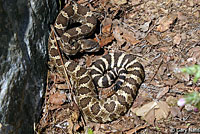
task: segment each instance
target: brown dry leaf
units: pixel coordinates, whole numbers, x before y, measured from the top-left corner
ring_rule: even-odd
[[[163,17],[159,22],[159,26],[157,27],[157,31],[163,32],[169,29],[170,25],[174,23],[174,22],[177,18],[177,15],[175,14],[170,14],[170,15]]]
[[[101,38],[99,43],[100,47],[106,46],[108,43],[112,42],[112,41],[114,38],[114,36],[108,36],[110,37]],[[96,38],[95,40],[97,40]]]
[[[163,58],[163,62],[166,63],[167,63],[171,60],[173,60],[173,57],[172,56],[168,56],[164,55]]]
[[[116,27],[115,28],[113,32],[113,34],[114,38],[117,40],[117,45],[119,46],[123,45],[125,41],[122,37],[122,35],[121,37],[122,32],[121,28],[118,26]]]
[[[147,114],[143,117],[145,121],[146,120],[149,124],[152,124],[153,125],[155,121],[156,117],[155,119],[155,110],[154,109],[150,109],[148,113],[149,114]]]
[[[69,89],[69,86],[66,84],[55,84],[55,86],[59,89]]]
[[[102,23],[103,27],[109,25],[113,23],[112,19],[110,18],[105,18]]]
[[[191,56],[195,54],[195,53],[199,53],[200,51],[200,47],[198,46],[196,47],[194,47],[189,50],[188,54]]]
[[[163,97],[169,90],[169,86],[163,87],[163,90],[162,90],[157,94],[156,99],[159,99]]]
[[[135,111],[137,116],[146,116],[144,115],[148,114],[149,111],[153,109],[154,109],[154,108],[157,104],[158,103],[153,101],[149,103],[144,105],[141,107],[136,111]]]
[[[150,101],[148,97],[145,96],[148,96],[148,93],[144,92],[142,92],[135,100],[131,109],[131,111],[134,111],[135,108],[137,108],[144,104],[144,102],[148,101],[149,100]],[[134,113],[135,113],[136,112],[134,112]]]
[[[70,115],[72,116],[70,117],[73,122],[76,122],[77,121],[79,117],[79,113],[78,110],[76,111],[72,111],[74,112]]]
[[[166,102],[161,101],[157,102],[153,101],[151,102],[147,104],[146,104],[137,110],[136,109],[136,114],[137,116],[141,116],[148,122],[152,124],[156,118],[156,120],[159,120],[164,118],[168,118],[167,117],[169,113],[169,107]]]
[[[75,131],[75,132],[79,132],[77,131],[81,128],[80,124],[74,124],[74,127],[73,127]],[[72,134],[74,134],[73,132]]]
[[[122,5],[127,3],[127,0],[111,0],[111,3],[114,5],[118,4],[116,5]]]
[[[141,24],[140,27],[141,31],[145,32],[148,31],[151,23],[151,21],[147,21],[149,22],[145,22],[142,26]]]
[[[188,111],[188,112],[192,112],[195,108],[194,106],[190,104],[186,104],[184,107],[184,109]]]
[[[105,25],[102,29],[102,33],[106,34],[110,34],[112,32],[111,29],[111,24],[107,24],[109,25]]]
[[[127,41],[133,45],[134,45],[140,42],[140,41],[135,38],[133,33],[129,31],[124,29],[123,32],[123,33],[122,37]]]
[[[184,81],[189,81],[190,79],[190,75],[185,73],[179,72],[181,73],[176,73],[176,76],[179,80]]]
[[[92,63],[92,58],[89,56],[87,56],[86,59],[86,66],[89,67]]]
[[[104,6],[110,1],[108,0],[102,0],[98,1],[100,2],[102,6]],[[96,4],[98,4],[97,2]]]
[[[194,4],[194,0],[190,0],[189,1],[188,0],[189,6],[193,7],[195,3]]]
[[[172,48],[169,46],[163,46],[165,47],[160,47],[158,50],[162,52],[167,52]]]
[[[69,134],[73,134],[74,123],[73,123],[71,119],[69,119],[67,120],[68,124],[68,130]]]
[[[188,55],[192,56],[192,59],[193,57],[196,61],[200,61],[200,47],[198,45],[197,47],[191,48],[188,53]]]
[[[147,125],[142,125],[144,126],[137,127],[130,130],[125,133],[126,134],[132,134],[137,132],[138,131],[147,127]]]
[[[164,78],[164,76],[163,76],[165,73],[167,69],[167,66],[169,66],[165,63],[161,63],[161,64],[157,73],[157,76],[161,78]]]
[[[194,91],[200,92],[200,87],[196,87],[195,86]]]
[[[170,108],[170,110],[172,117],[177,117],[181,118],[182,116],[181,110],[180,107],[175,106],[175,107]]]
[[[86,3],[87,0],[78,0],[77,3],[79,4]]]
[[[186,87],[184,83],[176,83],[178,84],[174,85],[174,88],[181,89],[185,89]]]
[[[177,12],[177,16],[179,20],[184,21],[188,20],[187,19],[187,16],[183,15],[185,14],[181,12]]]
[[[181,36],[182,35],[178,34],[173,38],[173,43],[179,45],[177,44],[181,44],[180,43],[182,39],[181,40]]]
[[[162,118],[166,119],[168,116],[170,111],[169,107],[167,103],[163,101],[161,101],[157,103],[158,105],[158,109],[155,109],[155,115],[157,120],[164,119]]]
[[[151,102],[142,106],[143,107],[138,108],[135,112],[137,116],[142,116],[144,119],[145,120],[149,123],[150,123],[154,122],[155,118],[154,108],[155,108],[157,104],[155,103],[157,102],[152,101],[154,102]],[[148,117],[151,116],[150,118]]]
[[[134,125],[135,127],[135,124],[132,120],[134,118],[134,119],[138,117],[131,117],[133,118],[131,119],[130,117],[124,116],[123,116],[119,122],[113,122],[112,125],[112,129],[117,130],[123,132],[129,130],[133,128]]]
[[[150,33],[146,38],[146,39],[151,45],[155,45],[159,44],[159,42],[157,36],[154,34]]]
[[[194,11],[194,16],[198,18],[200,17],[200,11],[196,11],[195,13]]]
[[[135,38],[134,33],[124,28],[117,26],[114,28],[113,34],[115,38],[117,41],[117,45],[120,46],[124,44],[125,40],[131,44],[134,45],[140,42],[140,41]]]
[[[49,99],[50,103],[57,105],[59,105],[63,104],[66,100],[66,95],[64,94],[62,94],[58,92],[55,93],[51,95],[50,95]]]
[[[166,79],[168,80],[163,80],[163,83],[168,86],[172,86],[176,84],[178,81],[177,79]]]
[[[177,98],[172,96],[168,96],[166,99],[166,101],[169,106],[173,106],[177,105]]]
[[[137,5],[140,4],[141,0],[131,0],[131,4],[133,5]]]
[[[54,83],[62,83],[66,81],[66,79],[62,77],[59,77],[61,76],[57,73],[55,73],[55,76],[53,80],[54,80]]]

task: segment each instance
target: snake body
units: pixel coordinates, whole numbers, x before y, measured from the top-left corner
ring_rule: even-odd
[[[100,123],[105,123],[110,122],[117,119],[128,111],[132,105],[135,98],[137,94],[139,88],[144,79],[144,70],[142,65],[140,64],[135,56],[131,54],[120,52],[109,53],[96,60],[89,69],[79,65],[76,62],[63,58],[64,66],[62,66],[60,56],[58,52],[58,49],[55,43],[57,40],[61,54],[71,55],[75,55],[78,51],[94,52],[99,50],[97,43],[87,39],[83,39],[93,33],[96,26],[96,19],[93,14],[88,8],[81,6],[77,4],[73,4],[66,7],[60,12],[58,16],[54,25],[55,30],[58,36],[55,40],[53,37],[53,32],[50,34],[48,47],[49,51],[49,65],[52,70],[56,69],[59,74],[64,75],[64,68],[65,67],[68,74],[72,83],[74,90],[75,88],[76,101],[84,116],[87,120]],[[112,85],[114,85],[113,88],[116,92],[111,96],[109,98],[99,99],[95,89],[99,87],[108,87]],[[68,25],[75,22],[78,22],[82,24],[81,26],[68,29]]]

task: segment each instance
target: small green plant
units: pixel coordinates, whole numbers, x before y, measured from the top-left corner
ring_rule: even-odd
[[[188,94],[184,96],[184,98],[179,99],[177,103],[179,107],[180,106],[184,106],[186,104],[191,104],[195,106],[196,108],[193,110],[196,111],[200,110],[200,93],[196,91],[193,92]],[[182,68],[181,71],[185,73],[187,73],[191,75],[194,75],[193,83],[194,82],[195,84],[200,77],[200,65],[194,65],[194,66]]]
[[[195,106],[196,108],[193,110],[196,111],[200,110],[200,93],[198,92],[193,92],[191,93],[190,93],[184,96],[184,98],[179,99],[177,103],[179,107],[180,106],[184,106],[186,104],[191,104]]]
[[[93,134],[93,130],[90,128],[88,128],[88,134]]]
[[[192,65],[194,66],[182,68],[181,71],[185,73],[187,73],[191,75],[194,75],[193,83],[194,82],[195,84],[200,77],[200,65]]]

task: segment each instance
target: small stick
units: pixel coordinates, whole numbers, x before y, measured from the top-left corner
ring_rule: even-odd
[[[63,66],[66,77],[69,85],[70,90],[72,90],[72,86],[69,79],[66,68],[65,68],[63,60],[62,55],[61,53],[58,45],[57,42],[56,37],[58,37],[58,36],[52,24],[51,26],[51,30],[53,31],[53,36],[55,41],[56,39],[56,42],[55,42],[59,55],[61,59],[61,62]],[[62,41],[61,40],[61,42],[62,42]]]
[[[51,26],[51,30],[53,31],[53,36],[55,41],[56,39],[56,42],[55,42],[59,55],[61,59],[61,62],[63,66],[67,81],[68,84],[70,89],[70,92],[73,93],[72,90],[72,86],[69,79],[66,68],[65,68],[63,60],[62,55],[61,53],[58,45],[57,42],[56,37],[58,37],[58,36],[52,24]],[[78,108],[80,113],[81,113],[81,116],[83,120],[85,126],[86,126],[86,122],[83,115],[82,114],[81,110]],[[77,103],[75,99],[72,97],[73,100]],[[62,43],[63,43],[62,39],[61,42]]]

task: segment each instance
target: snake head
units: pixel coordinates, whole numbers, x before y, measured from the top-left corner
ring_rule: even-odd
[[[59,45],[61,46],[61,50],[67,55],[75,55],[79,52],[81,48],[79,43],[75,42],[71,42],[70,45],[67,41],[67,43],[64,43],[64,45]]]
[[[100,49],[100,45],[98,44],[99,43],[91,39],[81,39],[83,40],[79,40],[78,43],[79,43],[81,47],[81,51],[86,52],[98,52]]]

